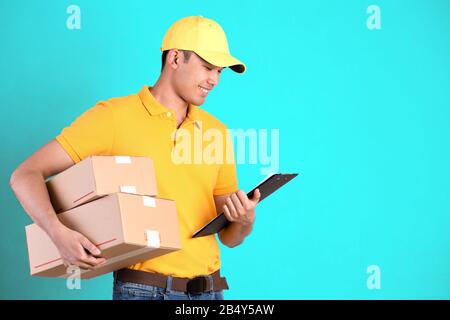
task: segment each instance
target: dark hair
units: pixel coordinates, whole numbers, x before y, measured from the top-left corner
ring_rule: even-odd
[[[192,51],[186,50],[179,50],[183,52],[184,59],[183,59],[186,64],[189,60],[192,53]],[[165,64],[167,55],[169,51],[170,50],[164,50],[162,54],[162,63],[161,72],[163,71]]]

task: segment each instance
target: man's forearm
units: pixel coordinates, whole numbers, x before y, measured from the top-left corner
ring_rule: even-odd
[[[61,225],[51,204],[49,195],[45,183],[44,177],[39,173],[34,171],[19,169],[13,173],[10,181],[10,185],[20,203],[32,220],[52,237],[53,232],[57,226]]]
[[[242,243],[247,236],[251,233],[253,227],[253,223],[246,225],[241,224],[236,222],[231,222],[225,229],[221,231],[221,235],[220,236],[222,243],[229,247],[235,247]]]

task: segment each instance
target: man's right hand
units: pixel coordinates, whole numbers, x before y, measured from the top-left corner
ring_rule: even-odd
[[[84,269],[92,269],[96,266],[103,263],[107,260],[101,257],[101,251],[90,241],[83,235],[61,224],[52,233],[51,237],[60,253],[65,266],[74,265]]]

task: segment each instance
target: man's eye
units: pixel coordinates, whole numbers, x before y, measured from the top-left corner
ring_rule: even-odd
[[[210,71],[212,70],[212,68],[205,66],[206,69]]]

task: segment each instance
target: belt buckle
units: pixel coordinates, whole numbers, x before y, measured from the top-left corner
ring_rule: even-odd
[[[189,280],[187,283],[186,288],[187,292],[193,294],[199,294],[204,293],[207,286],[207,277],[200,276]]]

